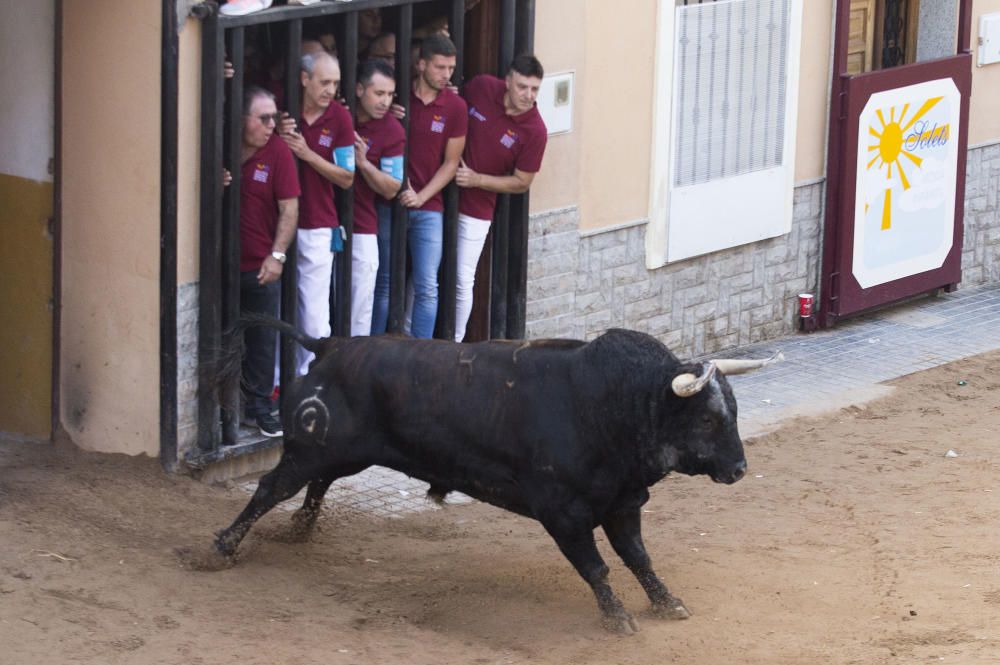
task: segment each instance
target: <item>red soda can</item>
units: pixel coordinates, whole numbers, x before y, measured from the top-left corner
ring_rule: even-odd
[[[814,300],[814,295],[810,293],[802,293],[798,295],[799,307],[799,315],[803,318],[808,318],[812,315]]]

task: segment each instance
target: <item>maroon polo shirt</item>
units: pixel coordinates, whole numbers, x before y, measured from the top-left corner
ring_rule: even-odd
[[[426,105],[411,91],[409,138],[410,143],[407,170],[410,186],[417,192],[421,191],[432,178],[443,162],[448,139],[466,137],[468,122],[466,101],[447,88],[439,93],[431,103]],[[421,210],[443,212],[443,198],[440,190],[436,195],[427,201]]]
[[[278,200],[293,199],[301,195],[295,159],[288,145],[275,133],[263,147],[242,164],[240,186],[240,211],[241,271],[258,270],[265,258],[271,254],[278,224]]]
[[[404,154],[405,140],[405,132],[398,120],[387,113],[382,119],[373,119],[357,126],[357,132],[366,141],[368,148],[366,157],[377,169],[384,170],[380,160],[384,158],[400,157]],[[376,234],[378,230],[378,223],[375,205],[376,194],[370,187],[364,177],[359,173],[354,180],[354,232],[362,234]]]
[[[316,121],[310,126],[303,117],[299,120],[299,128],[309,148],[331,163],[337,163],[334,157],[334,150],[345,147],[353,160],[354,133],[352,121],[349,111],[337,101],[333,101]],[[337,227],[339,222],[334,201],[333,184],[310,166],[302,164],[300,175],[302,194],[299,207],[299,229],[311,229]],[[345,164],[336,165],[347,168]]]
[[[464,155],[466,165],[478,173],[496,176],[512,175],[515,169],[529,173],[539,172],[547,140],[547,129],[536,106],[524,113],[514,116],[507,115],[503,101],[506,90],[505,80],[487,75],[480,75],[469,81],[463,91],[468,104],[469,124]],[[459,212],[478,219],[492,220],[497,194],[477,188],[460,188]]]

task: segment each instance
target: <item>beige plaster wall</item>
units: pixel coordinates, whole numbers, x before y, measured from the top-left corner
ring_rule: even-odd
[[[615,3],[593,2],[545,2],[536,4],[536,49],[549,72],[575,70],[574,129],[570,134],[551,137],[544,164],[532,189],[532,213],[575,204],[581,206],[581,230],[595,229],[643,219],[648,216],[648,193],[654,96],[657,4],[673,9],[669,0],[623,0]],[[804,0],[795,179],[799,181],[813,180],[824,175],[830,70],[832,0]]]
[[[583,141],[579,165],[581,172],[581,230],[604,227],[647,217],[649,196],[650,140],[652,125],[656,32],[656,3],[645,0],[626,0],[617,2],[585,2],[585,32],[587,59],[583,86],[586,96],[581,96]]]
[[[968,140],[970,146],[986,143],[1000,141],[1000,63],[979,67],[974,64],[978,61],[977,43],[979,35],[980,16],[1000,11],[1000,0],[974,0],[973,5],[972,35],[971,39],[973,55],[972,86]]]
[[[178,285],[198,281],[199,255],[198,241],[200,205],[199,185],[200,181],[201,22],[190,17],[182,27],[179,36],[178,86],[178,166],[177,279]]]
[[[804,0],[801,39],[801,47],[798,100],[798,124],[796,134],[795,179],[797,183],[810,181],[824,176],[826,167],[826,150],[831,80],[832,31],[834,4],[833,0]]]
[[[582,107],[586,92],[586,51],[584,2],[536,2],[536,53],[549,75],[574,70],[573,111],[573,128],[571,132],[549,137],[542,169],[536,177],[531,191],[530,206],[532,213],[579,204],[580,198],[581,162],[582,139],[584,135]]]
[[[62,288],[60,386],[62,424],[76,444],[87,450],[157,455],[159,444],[159,287],[160,79],[161,7],[158,2],[129,2],[126,12],[116,0],[67,0],[63,1],[62,167]]]

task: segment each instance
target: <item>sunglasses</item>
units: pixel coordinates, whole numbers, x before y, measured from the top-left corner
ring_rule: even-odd
[[[281,113],[276,112],[272,114],[263,114],[258,116],[254,116],[250,114],[246,114],[250,117],[255,117],[259,119],[262,124],[266,125],[273,121],[274,125],[279,123],[281,119]]]

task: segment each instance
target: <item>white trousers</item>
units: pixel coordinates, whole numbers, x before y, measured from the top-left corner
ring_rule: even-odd
[[[458,218],[457,241],[456,298],[455,342],[461,342],[464,338],[473,303],[473,290],[477,266],[490,228],[491,221],[460,214]]]
[[[351,297],[351,336],[370,336],[374,299],[375,283],[379,265],[378,244],[376,235],[355,233],[353,237],[352,254]]]
[[[329,228],[319,229],[298,229],[296,239],[297,250],[298,302],[298,327],[309,336],[319,338],[330,336],[330,297],[333,256],[331,245],[333,229]],[[296,358],[297,375],[302,375],[306,373],[314,354],[297,345]]]

